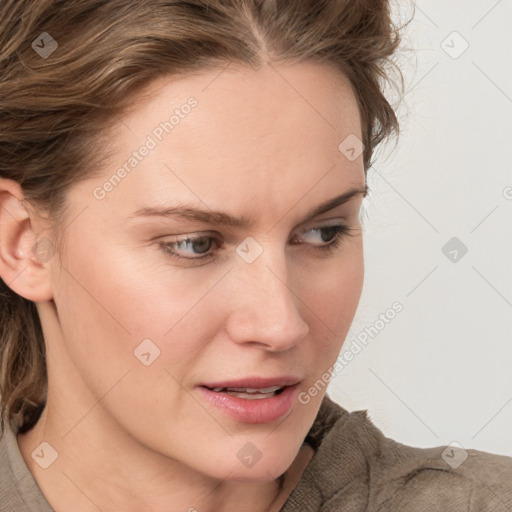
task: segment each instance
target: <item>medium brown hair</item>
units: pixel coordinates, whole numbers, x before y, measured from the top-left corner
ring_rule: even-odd
[[[105,134],[133,102],[135,95],[157,78],[200,71],[233,62],[257,67],[264,63],[312,61],[323,63],[348,77],[356,96],[361,118],[364,169],[368,169],[376,146],[393,133],[398,133],[398,123],[393,109],[383,93],[384,83],[398,84],[389,79],[394,56],[399,43],[399,32],[392,22],[388,0],[3,0],[0,4],[0,177],[10,179],[20,184],[28,203],[53,222],[55,240],[60,240],[61,227],[66,216],[66,191],[73,185],[99,171],[107,148]],[[16,421],[24,432],[34,426],[44,405],[47,382],[44,337],[35,304],[15,293],[0,278],[0,386],[2,431],[5,418]],[[40,55],[45,43],[41,43],[42,33],[48,33],[59,45],[51,55]]]

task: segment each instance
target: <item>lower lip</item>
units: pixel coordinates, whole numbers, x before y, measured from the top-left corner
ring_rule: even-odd
[[[198,387],[199,391],[206,400],[220,409],[226,414],[238,421],[245,423],[257,424],[273,422],[279,419],[288,413],[294,404],[298,388],[298,384],[291,386],[286,386],[280,394],[272,396],[268,398],[256,399],[247,399],[241,398],[220,392],[216,392],[204,387]]]

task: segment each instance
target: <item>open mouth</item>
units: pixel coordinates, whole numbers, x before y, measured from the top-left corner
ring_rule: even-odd
[[[275,421],[290,413],[294,405],[299,386],[299,380],[292,378],[273,379],[282,381],[271,386],[266,382],[257,382],[265,379],[247,379],[253,382],[223,382],[203,384],[197,388],[202,398],[212,405],[239,422],[248,423],[266,423]]]
[[[269,398],[278,395],[283,392],[286,386],[274,386],[260,389],[236,387],[219,387],[211,388],[204,386],[202,386],[211,391],[250,400],[255,400]]]

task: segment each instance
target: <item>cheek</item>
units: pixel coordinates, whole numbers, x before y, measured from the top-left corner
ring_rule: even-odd
[[[341,253],[340,257],[334,258],[331,263],[322,265],[320,272],[305,273],[307,277],[302,278],[299,296],[304,303],[303,315],[310,326],[310,331],[314,348],[311,358],[317,361],[317,367],[325,369],[337,358],[355,315],[362,291],[364,275],[364,266],[361,240],[354,240],[349,250]]]
[[[319,271],[310,273],[302,282],[301,292],[307,301],[306,303],[317,316],[316,323],[322,322],[333,331],[338,333],[351,323],[361,295],[364,275],[364,266],[361,240],[351,242],[350,250],[342,251],[339,257],[333,258],[331,262],[321,264]]]
[[[192,284],[191,274],[148,264],[144,251],[134,251],[129,257],[127,252],[99,244],[95,247],[94,258],[84,258],[85,251],[79,251],[76,243],[63,263],[65,269],[56,280],[59,284],[55,297],[65,349],[84,378],[95,386],[100,394],[129,369],[144,367],[140,359],[134,353],[144,340],[152,340],[144,345],[149,349],[151,361],[158,354],[151,365],[158,368],[174,367],[178,380],[181,373],[202,349],[202,340],[210,338],[212,308],[205,310],[201,300],[211,286],[209,278]]]

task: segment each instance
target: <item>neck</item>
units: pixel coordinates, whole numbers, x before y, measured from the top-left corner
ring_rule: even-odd
[[[179,463],[136,444],[121,432],[109,436],[103,431],[92,429],[89,421],[86,435],[78,428],[63,436],[55,427],[55,419],[51,417],[51,405],[49,401],[37,424],[29,431],[18,435],[18,445],[26,463],[47,500],[56,512],[71,510],[78,512],[94,511],[113,512],[119,510],[130,512],[145,510],[153,512],[193,511],[210,512],[235,511],[243,501],[245,510],[252,512],[277,512],[285,502],[303,469],[295,463],[280,481],[273,480],[264,482],[243,482],[219,481],[200,474]],[[32,457],[33,450],[45,441],[58,452],[58,457],[47,469],[43,469]],[[50,453],[41,448],[35,452],[40,458],[49,457]],[[301,451],[297,461],[302,466],[306,461],[305,452]]]

